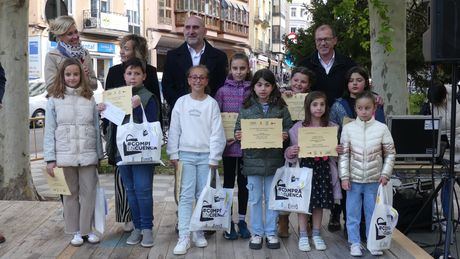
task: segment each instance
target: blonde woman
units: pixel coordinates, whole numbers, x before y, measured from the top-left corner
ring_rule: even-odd
[[[54,82],[60,65],[68,58],[75,58],[82,64],[84,71],[84,76],[86,76],[89,83],[90,88],[94,90],[97,88],[97,80],[93,68],[92,59],[88,51],[81,44],[79,32],[76,26],[75,20],[69,16],[60,16],[50,23],[50,32],[56,36],[58,46],[47,53],[45,61],[45,81],[47,90]]]

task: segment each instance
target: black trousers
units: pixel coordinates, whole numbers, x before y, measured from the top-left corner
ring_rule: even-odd
[[[223,187],[226,188],[235,188],[235,177],[237,177],[238,191],[238,213],[241,215],[246,215],[248,201],[247,178],[246,176],[242,175],[243,162],[241,157],[223,157],[224,182]]]

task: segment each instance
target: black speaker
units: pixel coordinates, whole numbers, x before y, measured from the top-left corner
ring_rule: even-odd
[[[450,63],[460,61],[460,0],[427,0],[429,1],[427,9],[428,21],[428,30],[423,35],[423,53],[425,61],[430,62]]]

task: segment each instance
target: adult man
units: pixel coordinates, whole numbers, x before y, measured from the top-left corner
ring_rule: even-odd
[[[185,41],[181,46],[173,50],[168,51],[164,71],[162,82],[162,89],[164,97],[172,109],[177,99],[189,92],[186,75],[187,70],[191,67],[201,64],[206,66],[209,71],[209,79],[210,95],[214,96],[217,91],[223,84],[227,75],[228,60],[226,54],[210,45],[204,38],[207,32],[203,21],[200,17],[194,16],[189,16],[186,21],[183,30]]]
[[[6,81],[5,73],[3,68],[0,62],[0,110],[2,107],[2,99],[4,94]],[[0,243],[1,243],[5,242],[5,238],[0,232]]]
[[[322,24],[315,31],[315,41],[316,51],[308,57],[301,61],[300,65],[311,69],[315,74],[315,79],[311,89],[325,92],[329,108],[334,103],[337,98],[342,97],[344,89],[347,85],[345,76],[348,70],[356,65],[356,63],[348,57],[337,53],[334,49],[337,43],[337,38],[335,33],[331,26],[326,24]],[[345,200],[341,200],[342,205],[335,205],[331,212],[330,222],[327,228],[331,231],[335,231],[340,230],[340,214],[342,210],[345,211]]]
[[[324,23],[315,30],[315,40],[316,50],[313,54],[299,62],[299,65],[304,66],[312,70],[315,74],[315,79],[311,89],[323,91],[327,97],[328,105],[331,106],[337,98],[342,96],[346,84],[345,73],[352,67],[357,65],[350,58],[335,52],[334,48],[337,43],[337,38],[335,33],[331,26]]]

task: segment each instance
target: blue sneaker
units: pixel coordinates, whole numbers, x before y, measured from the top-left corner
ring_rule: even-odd
[[[229,234],[227,231],[224,231],[223,235],[225,239],[230,240],[234,240],[238,239],[238,236],[235,229],[234,224],[235,223],[231,222],[231,230]]]
[[[239,231],[238,231],[241,238],[246,239],[250,238],[251,236],[251,234],[249,230],[245,221],[244,220],[240,220],[238,223],[238,227]]]

